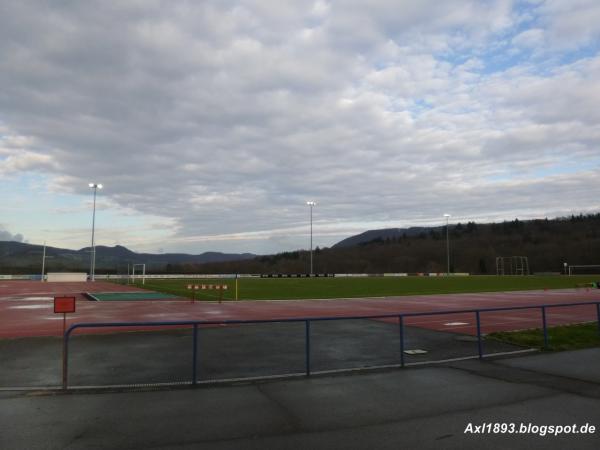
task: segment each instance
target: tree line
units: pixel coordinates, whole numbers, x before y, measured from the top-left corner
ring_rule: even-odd
[[[500,223],[478,224],[474,222],[460,223],[449,226],[450,260],[450,272],[468,272],[474,274],[496,274],[496,256],[528,256],[530,272],[563,272],[563,263],[574,264],[600,264],[600,214],[584,214],[554,219],[520,220],[505,221]],[[378,238],[347,248],[316,248],[314,252],[314,271],[320,273],[447,272],[446,227],[435,227],[411,237],[405,234],[396,237]],[[305,273],[309,270],[310,252],[303,250],[256,257],[246,261],[198,264],[169,265],[166,270],[173,273]]]
[[[450,271],[455,272],[466,272],[474,274],[496,274],[496,256],[528,256],[530,272],[562,272],[564,262],[571,264],[600,264],[600,213],[557,218],[521,221],[517,219],[498,223],[480,224],[474,222],[460,223],[449,226],[450,257]],[[446,272],[446,227],[433,227],[414,235],[400,234],[394,237],[379,237],[351,247],[331,248],[315,248],[314,253],[314,272],[327,273]],[[153,273],[308,273],[310,265],[310,253],[306,250],[298,250],[237,261],[196,264],[192,263],[152,265],[146,269]],[[39,273],[41,253],[16,262],[13,258],[4,259],[0,267],[0,273]],[[52,271],[84,271],[88,269],[87,261],[57,258],[49,261],[47,268]],[[127,261],[112,260],[109,264],[98,263],[97,274],[127,274]]]

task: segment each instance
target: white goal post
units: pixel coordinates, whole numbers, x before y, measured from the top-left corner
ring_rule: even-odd
[[[132,279],[135,284],[136,276],[136,267],[141,267],[141,274],[142,282],[143,286],[145,284],[146,270],[146,264],[133,264],[132,267]]]

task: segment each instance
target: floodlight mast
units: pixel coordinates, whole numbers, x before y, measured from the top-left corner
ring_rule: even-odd
[[[93,183],[89,183],[88,186],[93,189],[93,214],[92,229],[91,250],[90,273],[90,279],[92,282],[95,281],[95,251],[96,253],[95,246],[95,220],[96,202],[97,190],[103,188],[103,184]]]
[[[445,214],[443,215],[446,219],[446,234],[447,254],[447,275],[451,274],[450,273],[450,261],[449,240],[449,218],[452,216],[449,214]]]
[[[43,250],[42,264],[41,277],[41,281],[44,282],[45,275],[45,269],[46,251],[46,241],[44,241]]]
[[[312,201],[307,201],[306,203],[310,208],[310,274],[312,277],[313,273],[313,207],[316,206],[316,202]]]
[[[46,242],[45,240],[43,245],[42,260],[41,279],[42,282],[46,281],[45,280],[45,263],[46,259],[53,258],[52,256],[47,256],[46,246]]]

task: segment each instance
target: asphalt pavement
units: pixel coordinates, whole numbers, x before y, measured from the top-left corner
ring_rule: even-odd
[[[69,342],[69,371],[68,381],[70,386],[105,386],[109,385],[190,382],[193,374],[193,332],[189,329],[116,333],[96,335],[72,335]],[[306,356],[305,323],[277,323],[205,328],[199,329],[197,337],[197,379],[204,382],[214,380],[304,373],[306,369]],[[398,324],[372,320],[342,320],[310,323],[310,372],[339,370],[396,364],[400,363],[400,348]],[[0,388],[57,386],[61,385],[62,353],[62,339],[49,337],[0,339]],[[410,364],[473,356],[478,354],[477,339],[471,336],[412,327],[405,327],[405,350],[421,350],[425,352],[414,355],[404,354],[405,363]],[[492,341],[486,341],[483,347],[486,353],[523,350],[519,347]]]
[[[194,388],[113,392],[104,390],[63,394],[42,391],[0,392],[0,446],[3,450],[22,449],[316,449],[389,449],[414,448],[465,449],[508,448],[521,449],[542,448],[597,449],[599,445],[600,409],[600,348],[570,352],[540,354],[503,359],[458,361],[439,366],[417,367],[340,375],[240,383]],[[579,434],[564,433],[565,429],[574,425]],[[591,425],[597,429],[594,434],[584,433]],[[550,425],[563,427],[558,435],[555,427],[550,434]],[[522,433],[508,433],[513,428]]]

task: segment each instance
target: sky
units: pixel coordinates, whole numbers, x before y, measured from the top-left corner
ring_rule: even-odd
[[[140,1],[55,1],[3,0],[0,4],[0,238],[74,249],[90,246],[93,198],[88,182],[103,183],[96,204],[96,245],[124,245],[136,251],[200,253],[206,251],[272,253],[309,247],[310,210],[305,202],[313,200],[313,245],[327,247],[348,236],[371,229],[445,224],[444,213],[451,214],[450,222],[486,222],[600,212],[600,3],[596,0],[450,0],[290,1],[270,0]]]

